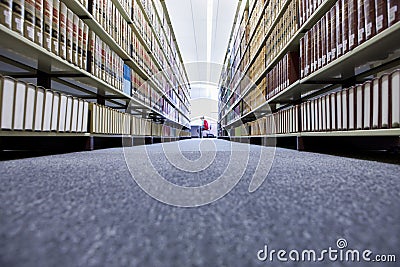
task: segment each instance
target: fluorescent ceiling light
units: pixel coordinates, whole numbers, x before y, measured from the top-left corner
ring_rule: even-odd
[[[211,62],[211,57],[212,37],[213,19],[213,0],[207,0],[207,62]]]

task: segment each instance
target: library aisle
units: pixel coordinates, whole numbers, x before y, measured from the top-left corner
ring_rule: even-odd
[[[263,147],[251,145],[248,169],[240,182],[227,196],[212,204],[196,208],[178,208],[163,204],[153,199],[141,190],[132,178],[125,163],[123,150],[118,148],[31,158],[0,162],[0,176],[1,190],[0,199],[1,221],[0,234],[0,260],[3,266],[265,266],[266,262],[257,260],[257,252],[267,245],[271,249],[321,249],[331,247],[336,248],[336,240],[344,236],[350,248],[371,250],[375,253],[397,253],[400,242],[398,236],[400,232],[400,186],[398,165],[278,148],[269,176],[257,191],[249,194],[248,187],[258,154]],[[162,144],[149,145],[148,155],[163,170],[168,172],[168,179],[176,183],[193,186],[210,182],[211,177],[223,169],[230,154],[228,141],[213,139],[217,149],[218,161],[200,175],[182,176],[182,172],[167,164],[162,154]],[[200,157],[198,146],[201,140],[180,140],[183,155],[192,160]],[[287,262],[285,266],[309,266],[309,262]],[[366,266],[361,263],[352,262],[351,266]],[[396,266],[387,262],[384,266]]]
[[[170,267],[312,266],[400,266],[400,0],[0,0],[0,267],[107,266]]]

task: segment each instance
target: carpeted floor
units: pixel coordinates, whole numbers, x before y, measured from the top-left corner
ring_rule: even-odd
[[[389,164],[278,148],[269,176],[257,191],[249,193],[248,189],[261,147],[251,146],[248,168],[237,186],[223,198],[211,204],[195,208],[177,208],[158,202],[143,192],[131,177],[121,148],[38,157],[0,162],[0,266],[216,266],[353,266],[354,263],[324,261],[319,263],[299,262],[262,262],[257,259],[257,252],[266,245],[271,249],[291,250],[336,248],[337,238],[346,238],[349,248],[362,250],[369,249],[375,254],[396,254],[398,265],[400,260],[400,166]],[[229,141],[214,140],[216,148],[215,159],[209,168],[197,173],[186,174],[169,164],[162,151],[160,144],[147,147],[147,153],[153,164],[167,179],[175,183],[188,186],[198,186],[211,181],[228,165],[230,155]],[[195,161],[202,155],[197,151],[200,140],[188,140],[179,142],[183,156]],[[393,263],[385,263],[380,266],[397,266]]]

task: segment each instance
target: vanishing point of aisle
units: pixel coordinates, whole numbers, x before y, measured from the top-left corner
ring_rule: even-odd
[[[346,239],[348,247],[363,250],[368,249],[376,253],[397,253],[400,246],[400,166],[391,164],[277,148],[275,158],[268,177],[257,191],[249,193],[248,188],[255,165],[251,158],[256,158],[261,148],[257,146],[251,146],[249,167],[237,186],[222,199],[205,206],[194,208],[178,208],[161,203],[147,195],[133,180],[125,163],[123,149],[119,148],[39,157],[0,162],[0,266],[9,266],[280,266],[344,266],[355,265],[341,262],[297,263],[262,262],[257,259],[257,252],[267,245],[269,249],[297,250],[336,247],[336,241],[341,238]],[[166,179],[178,184],[196,186],[209,182],[223,171],[230,153],[226,148],[228,141],[214,140],[217,148],[215,163],[203,171],[190,175],[184,175],[163,157],[160,143],[149,147],[148,152],[159,172],[165,172]],[[184,156],[193,160],[201,156],[197,149],[199,140],[179,141]],[[381,266],[396,266],[388,263]]]

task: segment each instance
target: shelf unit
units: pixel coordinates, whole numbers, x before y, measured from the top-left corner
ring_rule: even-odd
[[[322,24],[321,20],[326,18],[333,9],[337,9],[348,14],[347,1],[335,0],[310,1],[318,7],[306,11],[302,9],[309,0],[266,0],[259,3],[250,0],[242,2],[242,14],[236,16],[234,26],[231,33],[231,37],[219,83],[220,90],[219,99],[219,135],[225,138],[229,136],[232,140],[240,138],[234,128],[241,127],[251,128],[251,123],[269,114],[274,114],[299,105],[311,99],[321,98],[328,94],[352,87],[381,76],[385,73],[389,73],[400,66],[400,46],[397,41],[400,37],[400,23],[397,15],[393,23],[356,47],[303,78],[300,74],[302,55],[302,42],[307,34],[314,30],[322,31],[319,25],[324,25],[323,31],[327,31],[327,24]],[[383,129],[310,132],[303,131],[301,127],[301,115],[298,119],[298,127],[297,133],[274,135],[274,137],[281,137],[344,136],[354,137],[361,136],[400,136],[398,128],[390,129]],[[289,53],[298,53],[299,64],[293,68],[297,73],[297,79],[289,84],[280,85],[275,89],[268,84],[268,76]],[[293,27],[293,34],[286,33],[286,42],[282,44],[275,44],[281,48],[274,53],[274,57],[268,60],[268,53],[262,55],[263,51],[268,51],[271,35],[281,23],[286,24],[290,23],[284,15],[290,5],[296,3],[296,23]],[[249,79],[249,72],[260,58],[264,61],[262,68],[256,70],[259,74]],[[265,22],[268,18],[268,10],[276,5],[281,8],[274,10],[274,19],[266,26]],[[246,37],[246,31],[249,31],[251,20],[256,21],[257,25]],[[257,27],[261,27],[262,36],[257,36]],[[304,15],[303,11],[307,12],[307,18],[298,18]],[[259,101],[245,102],[255,97]],[[254,135],[249,138],[270,137]],[[252,56],[248,51],[252,49],[255,51]],[[383,7],[387,8],[388,3],[384,1]],[[275,127],[279,127],[281,122],[276,122]],[[259,12],[254,11],[258,3]],[[262,15],[252,18],[254,13]],[[247,58],[249,64],[242,64]],[[318,113],[315,116],[327,116]],[[330,32],[325,39],[330,38]],[[281,70],[278,75],[284,75]],[[250,106],[247,112],[245,106]],[[253,42],[261,40],[258,44]],[[397,106],[398,102],[392,102]],[[347,4],[342,6],[342,2]]]
[[[135,60],[128,51],[121,47],[118,43],[94,17],[91,12],[92,6],[97,1],[73,1],[59,0],[70,10],[82,20],[95,35],[105,44],[135,73],[139,76],[150,86],[150,90],[155,90],[170,107],[170,114],[165,113],[157,106],[152,104],[150,99],[143,101],[133,94],[134,84],[133,80],[129,80],[132,93],[128,94],[100,78],[92,74],[89,69],[83,68],[73,64],[25,37],[10,27],[0,24],[0,74],[60,92],[118,110],[129,111],[129,115],[148,120],[156,129],[160,123],[172,129],[180,129],[184,131],[174,131],[179,135],[175,137],[169,136],[163,136],[171,141],[189,135],[190,91],[190,84],[169,19],[167,11],[163,3],[158,0],[139,0],[125,1],[109,0],[105,2],[117,12],[129,27],[128,29],[141,44],[151,63],[159,73],[155,73],[153,70],[142,67],[142,63]],[[92,132],[80,133],[15,131],[7,129],[0,129],[0,138],[11,137],[21,137],[21,138],[54,136],[63,137],[116,137],[116,135],[100,135]],[[145,37],[134,20],[134,8],[140,11],[143,19],[149,24],[150,34]],[[154,29],[150,15],[154,16],[157,20],[164,37],[164,41],[159,39],[156,29]],[[161,16],[155,7],[152,14],[147,13],[144,5],[155,5],[163,6]],[[17,17],[10,8],[10,17],[13,21]],[[129,2],[133,10],[126,10],[125,6]],[[153,133],[149,137],[157,138]],[[53,4],[53,0],[44,0],[49,1]],[[89,113],[89,119],[93,118]]]

